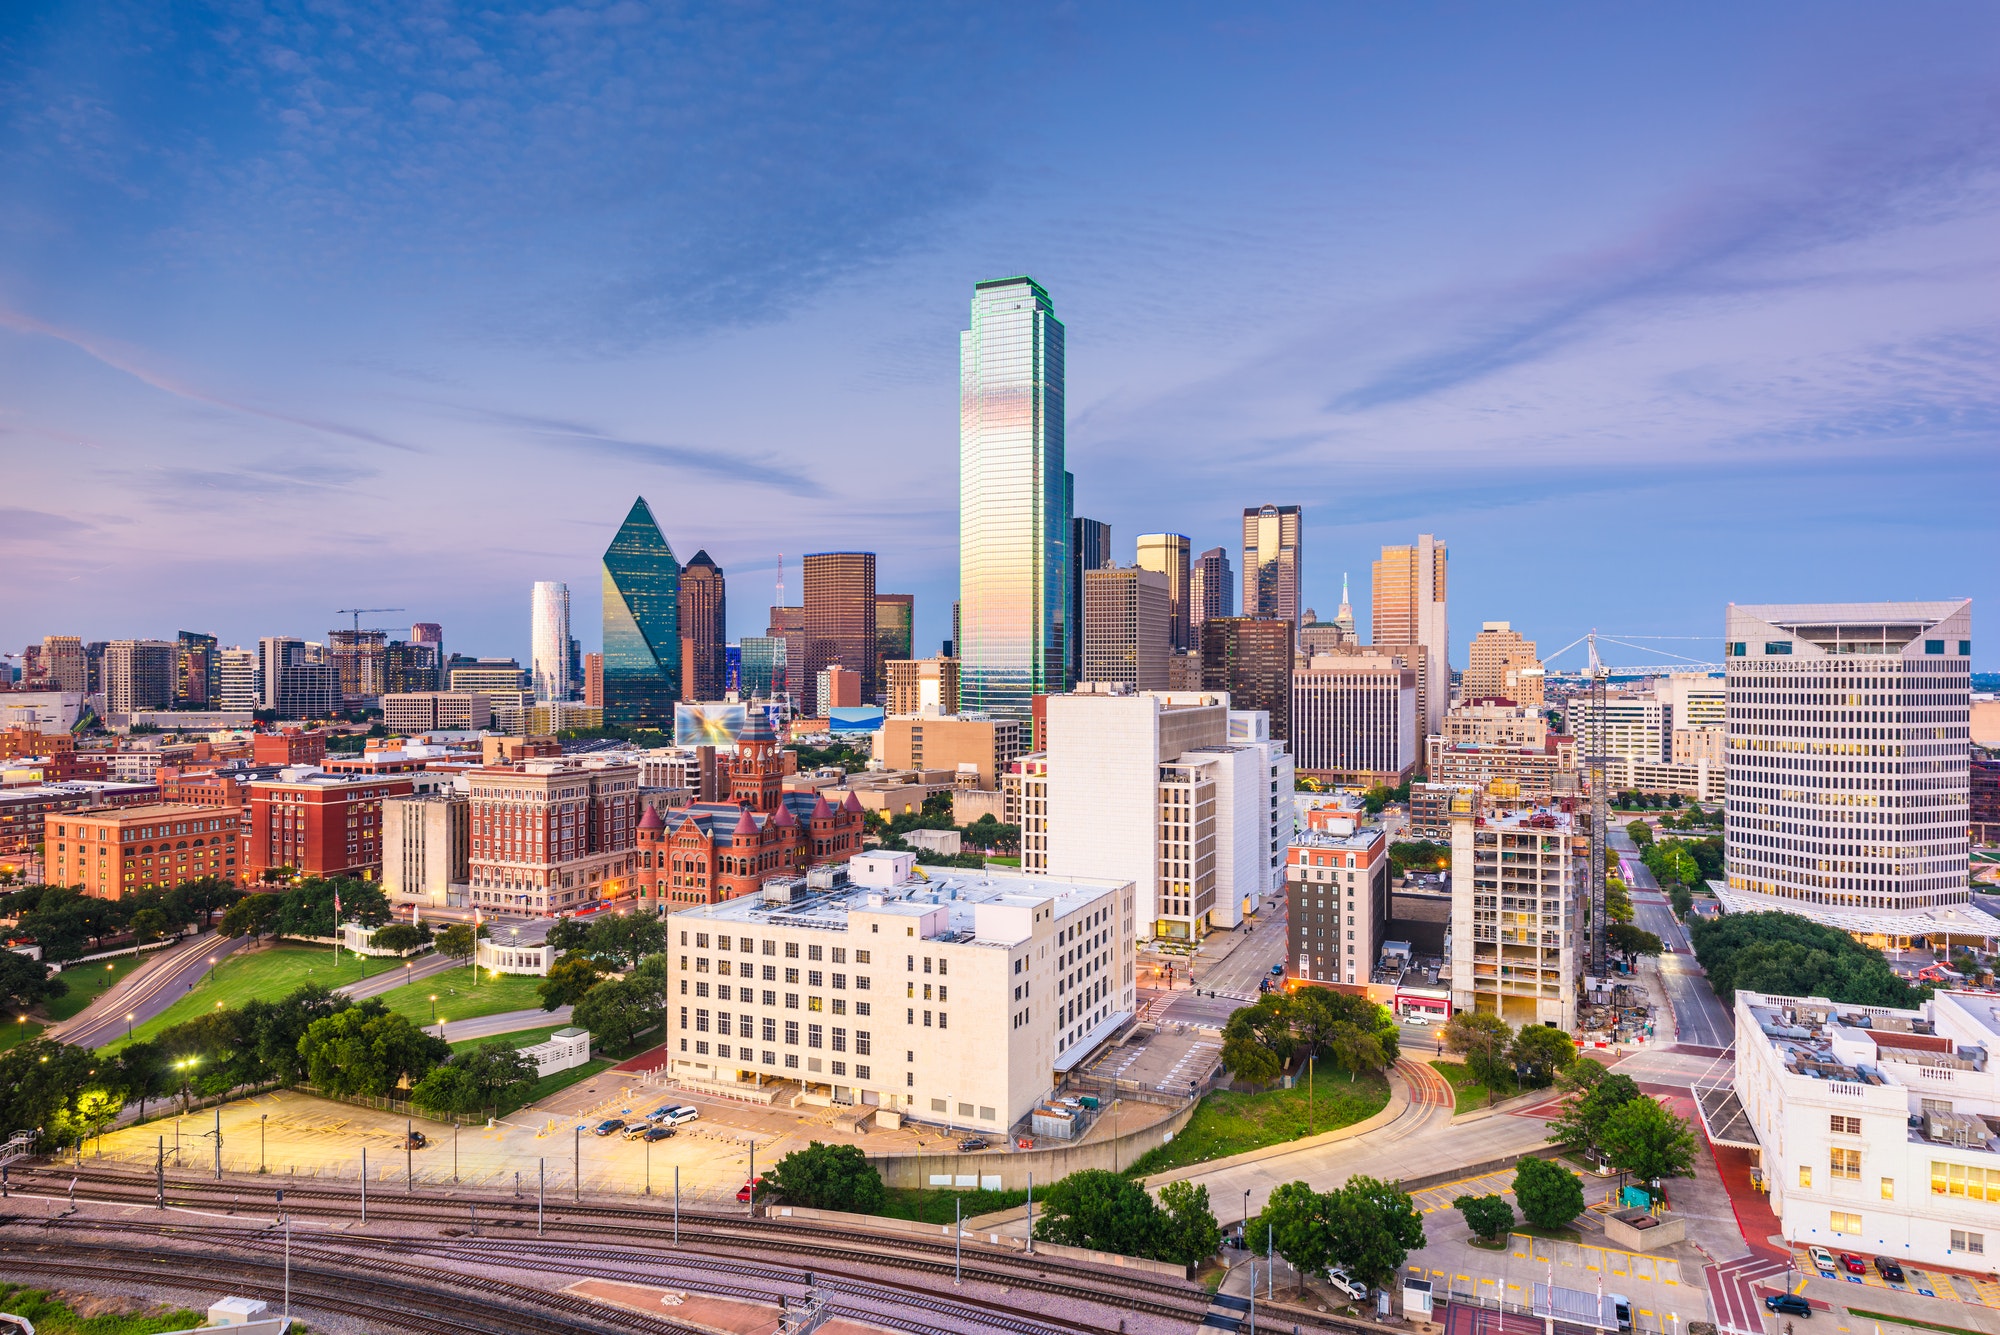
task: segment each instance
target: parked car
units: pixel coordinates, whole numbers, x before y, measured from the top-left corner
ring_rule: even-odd
[[[746,1182],[738,1191],[736,1198],[739,1203],[747,1203],[751,1201],[754,1190],[762,1184],[763,1178],[759,1176]]]
[[[650,1124],[642,1120],[634,1120],[625,1124],[622,1131],[623,1139],[632,1140],[640,1138],[653,1128]]]
[[[1632,1301],[1628,1296],[1616,1293],[1608,1293],[1604,1296],[1611,1301],[1619,1331],[1630,1331],[1634,1329]]]
[[[1353,1301],[1364,1301],[1367,1295],[1367,1287],[1355,1280],[1340,1269],[1332,1269],[1327,1274],[1327,1283]]]
[[[1834,1274],[1836,1270],[1836,1264],[1832,1255],[1827,1249],[1817,1246],[1813,1246],[1808,1249],[1810,1258],[1816,1267],[1828,1275]]]
[[[1274,977],[1283,977],[1285,965],[1281,962],[1272,965],[1269,972]]]
[[[1840,1259],[1842,1265],[1848,1273],[1859,1276],[1866,1275],[1867,1266],[1862,1259],[1852,1254],[1842,1253]]]
[[[426,1148],[428,1143],[426,1135],[422,1131],[410,1130],[406,1138],[406,1148],[412,1150]]]
[[[613,1118],[600,1123],[594,1130],[594,1134],[601,1137],[610,1135],[622,1129],[626,1124],[623,1119]]]
[[[673,1137],[676,1133],[676,1129],[670,1126],[652,1125],[646,1128],[642,1138],[649,1143]]]
[[[664,1118],[677,1111],[680,1105],[670,1104],[663,1104],[645,1115],[645,1120],[654,1121]]]
[[[1878,1271],[1885,1280],[1894,1283],[1904,1283],[1904,1274],[1898,1262],[1888,1257],[1879,1256],[1874,1259]]]
[[[1801,1295],[1790,1293],[1767,1296],[1764,1301],[1768,1311],[1775,1313],[1805,1317],[1810,1317],[1812,1312],[1811,1304]]]
[[[698,1109],[690,1106],[682,1105],[675,1108],[660,1119],[663,1124],[676,1127],[699,1120],[700,1115]]]
[[[989,1144],[985,1139],[977,1137],[969,1137],[958,1144],[959,1151],[968,1153],[980,1151],[988,1148]]]

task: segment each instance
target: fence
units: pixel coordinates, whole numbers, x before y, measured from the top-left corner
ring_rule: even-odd
[[[73,960],[50,964],[58,974],[65,969],[79,965],[130,955],[136,955],[144,951],[161,949],[179,944],[191,936],[176,935],[156,941],[99,952]]]

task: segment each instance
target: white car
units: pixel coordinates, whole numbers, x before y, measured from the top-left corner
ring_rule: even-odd
[[[690,1106],[682,1105],[667,1113],[659,1119],[659,1124],[676,1127],[698,1120],[700,1116],[698,1109]]]
[[[1349,1276],[1343,1270],[1335,1269],[1329,1271],[1326,1278],[1329,1285],[1352,1300],[1357,1302],[1365,1300],[1368,1288]]]

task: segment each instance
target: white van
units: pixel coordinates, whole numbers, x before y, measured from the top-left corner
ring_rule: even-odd
[[[698,1120],[700,1116],[698,1109],[691,1106],[682,1105],[676,1107],[659,1118],[659,1124],[676,1127]]]

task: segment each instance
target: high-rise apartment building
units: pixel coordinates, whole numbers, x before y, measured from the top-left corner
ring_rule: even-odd
[[[979,282],[971,305],[970,328],[961,334],[960,623],[954,636],[965,708],[1026,721],[1034,695],[1063,690],[1068,678],[1071,530],[1065,457],[1064,334],[1047,292],[1030,278],[1018,277]]]
[[[1583,891],[1587,884],[1589,837],[1572,828],[1569,814],[1529,811],[1476,813],[1476,808],[1452,814],[1451,980],[1453,1010],[1497,1014],[1511,1025],[1545,1023],[1570,1032],[1575,1026],[1584,956]]]
[[[1412,772],[1421,754],[1417,730],[1416,673],[1398,658],[1373,655],[1316,656],[1292,674],[1291,750],[1298,773],[1346,784],[1398,786]]]
[[[1305,828],[1293,835],[1287,851],[1288,929],[1287,973],[1299,981],[1369,984],[1390,916],[1390,862],[1387,837],[1380,826],[1360,827],[1344,809],[1316,806],[1305,813]]]
[[[725,582],[724,570],[715,564],[705,550],[699,550],[681,570],[679,593],[679,627],[681,643],[682,699],[688,701],[716,701],[722,699],[726,688],[726,660],[727,638]]]
[[[1248,617],[1216,617],[1204,623],[1201,653],[1204,690],[1228,692],[1234,709],[1261,710],[1269,715],[1271,736],[1281,741],[1289,741],[1296,626],[1295,620]]]
[[[127,717],[139,711],[170,708],[175,696],[176,645],[170,642],[151,640],[117,640],[109,643],[105,651],[103,673],[106,712],[110,715]]]
[[[420,622],[412,625],[409,636],[409,643],[430,646],[437,668],[442,671],[446,660],[443,647],[442,628],[440,623]]]
[[[174,708],[182,710],[209,710],[215,708],[219,689],[218,641],[215,636],[197,632],[182,631],[177,635],[176,652]]]
[[[261,675],[257,652],[240,646],[218,650],[218,683],[217,708],[224,711],[253,711],[264,708]]]
[[[1168,600],[1170,644],[1174,651],[1185,651],[1196,646],[1190,636],[1191,614],[1191,542],[1184,534],[1141,534],[1137,541],[1137,557],[1135,563],[1140,569],[1165,575]]]
[[[1535,642],[1524,638],[1505,621],[1487,621],[1469,643],[1467,665],[1461,679],[1460,697],[1467,703],[1490,699],[1506,699],[1523,706],[1538,707],[1544,702],[1543,673]]]
[[[861,699],[874,700],[880,689],[874,677],[877,646],[876,555],[871,552],[810,553],[803,559],[806,698],[802,706],[809,715],[823,714],[828,705],[818,698],[818,677],[830,665],[837,664],[858,675]]]
[[[1401,646],[1421,649],[1412,665],[1417,667],[1420,716],[1425,737],[1437,733],[1450,700],[1450,679],[1447,607],[1447,547],[1426,533],[1410,546],[1383,546],[1380,558],[1374,563],[1372,596],[1373,644],[1379,647]]]
[[[82,641],[76,636],[44,636],[41,647],[41,671],[49,689],[82,694],[87,692],[89,671]]]
[[[1301,507],[1268,505],[1243,510],[1242,539],[1242,616],[1246,618],[1279,619],[1298,624],[1303,607],[1301,596]]]
[[[1466,703],[1449,709],[1443,723],[1440,738],[1446,746],[1462,744],[1542,747],[1548,734],[1547,720],[1539,709],[1524,704]]]
[[[876,690],[886,696],[888,688],[885,664],[892,660],[910,660],[914,653],[914,594],[878,594],[876,600],[876,655],[875,674]],[[871,696],[868,703],[874,703],[878,697]]]
[[[894,660],[887,664],[887,714],[908,716],[927,715],[948,716],[957,714],[959,695],[959,664],[955,658],[935,657],[921,660]]]
[[[1113,563],[1110,524],[1085,518],[1072,518],[1069,579],[1069,622],[1070,680],[1081,680],[1083,644],[1085,632],[1084,577],[1087,572]],[[954,637],[958,634],[955,604]]]
[[[637,498],[603,558],[602,579],[605,724],[671,731],[680,684],[679,564],[644,498]]]
[[[1208,618],[1235,615],[1235,588],[1234,577],[1225,549],[1218,547],[1206,550],[1190,566],[1188,603],[1189,649],[1197,649],[1200,642],[1200,627]]]
[[[1169,576],[1143,568],[1109,566],[1085,572],[1082,681],[1121,684],[1143,690],[1165,690],[1168,686],[1168,660],[1171,643],[1171,601]]]
[[[570,597],[566,583],[540,580],[531,586],[531,641],[530,668],[532,687],[536,701],[567,700],[570,696],[569,653],[570,631]]]
[[[1970,600],[1728,607],[1725,636],[1727,700],[1726,803],[1727,883],[1716,890],[1729,911],[1787,911],[1895,946],[1914,936],[1991,935],[1991,917],[1968,908],[1971,606]]]
[[[583,657],[583,701],[587,708],[603,709],[603,653],[586,653]]]
[[[330,631],[325,653],[316,659],[330,664],[341,706],[354,711],[371,707],[386,690],[387,632],[378,630],[351,629]],[[308,653],[308,661],[315,661],[316,656]]]

